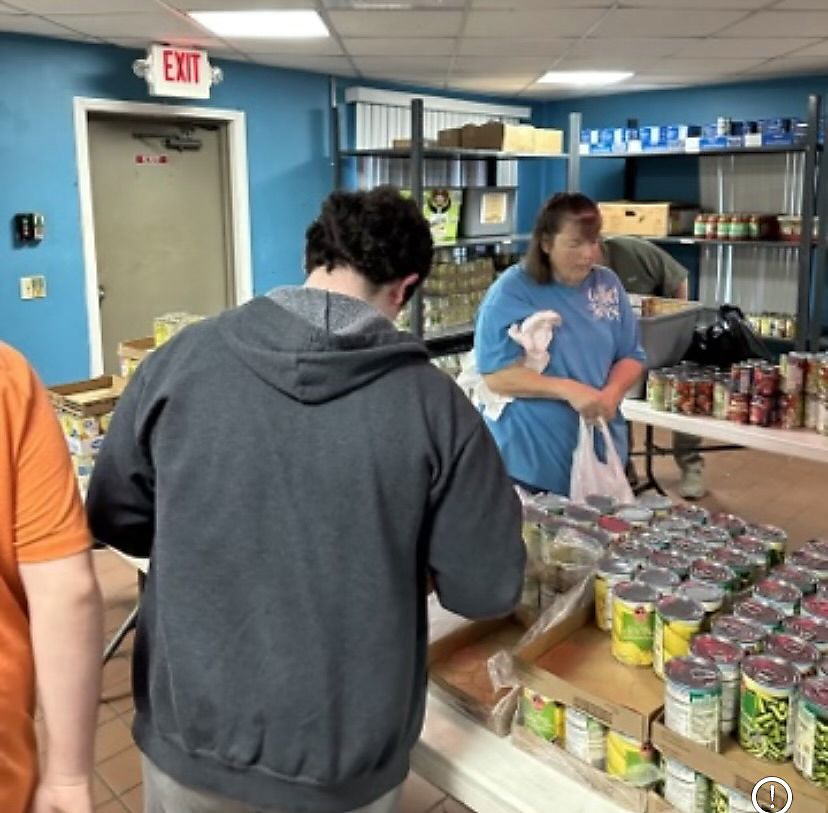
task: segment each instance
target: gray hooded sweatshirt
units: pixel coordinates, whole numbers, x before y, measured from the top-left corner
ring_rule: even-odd
[[[303,813],[340,813],[372,802],[403,781],[422,724],[426,682],[428,573],[445,608],[469,617],[498,616],[512,610],[520,594],[524,564],[519,505],[487,428],[455,383],[429,363],[424,346],[361,301],[323,291],[288,288],[187,328],[142,363],[121,399],[100,452],[88,496],[89,519],[96,539],[132,555],[152,557],[139,617],[133,668],[136,714],[133,733],[140,748],[161,770],[188,786],[257,806]]]

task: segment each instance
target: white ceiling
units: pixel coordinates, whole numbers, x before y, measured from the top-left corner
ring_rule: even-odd
[[[805,73],[828,73],[828,0],[409,0],[407,9],[389,10],[390,0],[0,0],[0,30],[142,49],[152,41],[199,45],[222,58],[376,80],[407,82],[428,87],[538,99],[585,95],[583,91],[534,85],[536,79],[549,69],[632,70],[636,76],[610,89],[614,92],[731,82]],[[332,32],[329,40],[302,41],[216,39],[187,17],[188,10],[317,8]]]

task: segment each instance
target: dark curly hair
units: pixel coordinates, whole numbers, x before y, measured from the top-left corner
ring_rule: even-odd
[[[525,262],[525,267],[532,278],[539,284],[548,284],[554,282],[548,254],[543,249],[543,241],[553,239],[562,230],[567,222],[575,222],[584,236],[595,240],[599,239],[602,223],[600,211],[595,203],[585,195],[578,193],[557,193],[547,200],[537,217]]]
[[[398,188],[382,185],[369,191],[334,191],[324,202],[319,216],[306,230],[305,272],[309,273],[321,266],[331,271],[337,266],[350,266],[376,288],[415,273],[419,279],[406,293],[409,298],[418,285],[424,281],[431,269],[433,242],[429,226],[414,201],[402,197]]]

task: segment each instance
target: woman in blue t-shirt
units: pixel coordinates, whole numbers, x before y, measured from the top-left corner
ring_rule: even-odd
[[[627,456],[627,432],[618,404],[644,371],[645,356],[640,344],[638,323],[620,281],[612,271],[595,263],[602,219],[596,204],[585,195],[562,193],[549,198],[538,215],[525,261],[508,268],[489,289],[477,317],[475,340],[476,364],[492,392],[515,399],[495,421],[486,418],[512,479],[532,489],[569,494],[571,463],[579,432],[579,414],[588,419],[604,418],[609,423],[617,450],[624,462]],[[556,310],[562,320],[549,347],[550,362],[541,374],[524,367],[524,349],[506,334],[510,326],[541,310]]]

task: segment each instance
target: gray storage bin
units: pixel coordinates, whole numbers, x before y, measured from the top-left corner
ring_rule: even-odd
[[[466,238],[508,235],[513,233],[514,225],[516,190],[512,188],[486,187],[482,188],[465,188],[461,215],[461,236]]]

